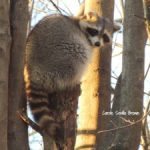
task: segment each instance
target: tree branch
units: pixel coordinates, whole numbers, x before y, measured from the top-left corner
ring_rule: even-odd
[[[122,126],[111,129],[99,131],[96,133],[99,134],[109,132],[116,131],[117,130],[126,128],[137,124],[141,122],[150,114],[150,110],[145,114],[147,115],[145,115],[140,119],[134,122],[127,125]]]
[[[34,122],[28,117],[24,111],[24,109],[20,110],[22,111],[17,111],[18,116],[22,119],[20,120],[23,120],[26,124],[30,126],[36,131],[42,135],[43,135],[42,130],[39,125]]]

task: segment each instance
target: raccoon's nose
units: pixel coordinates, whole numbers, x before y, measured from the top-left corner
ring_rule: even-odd
[[[100,46],[100,42],[95,42],[95,46],[98,46],[96,47]]]

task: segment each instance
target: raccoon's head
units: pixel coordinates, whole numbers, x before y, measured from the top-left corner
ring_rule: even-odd
[[[107,32],[105,27],[106,23],[107,20],[104,18],[99,18],[99,20],[92,22],[85,20],[80,20],[79,23],[81,29],[85,34],[91,46],[95,46],[97,47],[102,46],[106,44],[111,42],[111,37],[108,32]]]

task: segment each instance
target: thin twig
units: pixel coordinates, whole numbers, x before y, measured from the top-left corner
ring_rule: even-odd
[[[123,0],[120,0],[120,4],[122,12],[122,17],[123,19],[121,20],[124,20],[124,11],[125,9]]]
[[[49,4],[50,6],[49,2],[45,2],[45,0],[39,0],[40,3],[44,5],[44,8],[43,6],[42,10],[46,9],[44,10],[51,12],[52,10],[53,9],[49,8]],[[55,11],[56,11],[56,10],[55,9]],[[48,13],[48,12],[47,11],[47,13]]]
[[[57,5],[52,1],[54,0],[49,0],[53,5],[60,14],[61,14],[61,12]]]
[[[136,15],[134,13],[134,16],[144,21],[148,20],[142,16]]]
[[[73,16],[73,14],[67,5],[62,1],[63,4],[68,11],[69,13],[70,14],[66,13],[69,15]]]
[[[30,12],[29,17],[30,15],[29,24],[29,31],[27,32],[30,32],[31,28],[31,21],[33,13],[33,10],[35,2],[36,1],[32,0],[32,2]]]
[[[146,150],[147,149],[148,143],[148,136],[146,131],[147,123],[147,119],[146,117],[143,121],[142,132],[143,144],[144,142],[143,146]],[[149,100],[147,107],[145,111],[145,114],[147,114],[148,110],[149,112],[150,106],[150,102]]]
[[[123,18],[122,14],[119,8],[118,7],[118,6],[115,2],[116,9],[118,10],[118,14],[120,14],[121,18]]]
[[[150,69],[150,62],[149,65],[147,69],[145,74],[144,79],[145,80]]]
[[[150,94],[146,92],[144,92],[145,95],[150,96]]]
[[[48,12],[47,11],[40,8],[34,7],[34,10],[36,10],[36,12],[47,14]]]
[[[140,119],[133,123],[119,127],[111,129],[99,131],[98,130],[97,134],[109,132],[115,131],[121,129],[122,129],[133,126],[133,125],[137,124],[147,117],[148,114],[149,116],[150,111],[148,111],[146,115],[145,115]]]

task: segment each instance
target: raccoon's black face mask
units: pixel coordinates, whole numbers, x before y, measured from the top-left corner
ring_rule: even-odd
[[[97,47],[102,46],[107,43],[110,43],[111,41],[110,37],[106,32],[105,34],[103,30],[104,29],[100,30],[94,28],[88,27],[87,26],[86,31],[88,35],[88,39],[92,46],[96,46]]]

